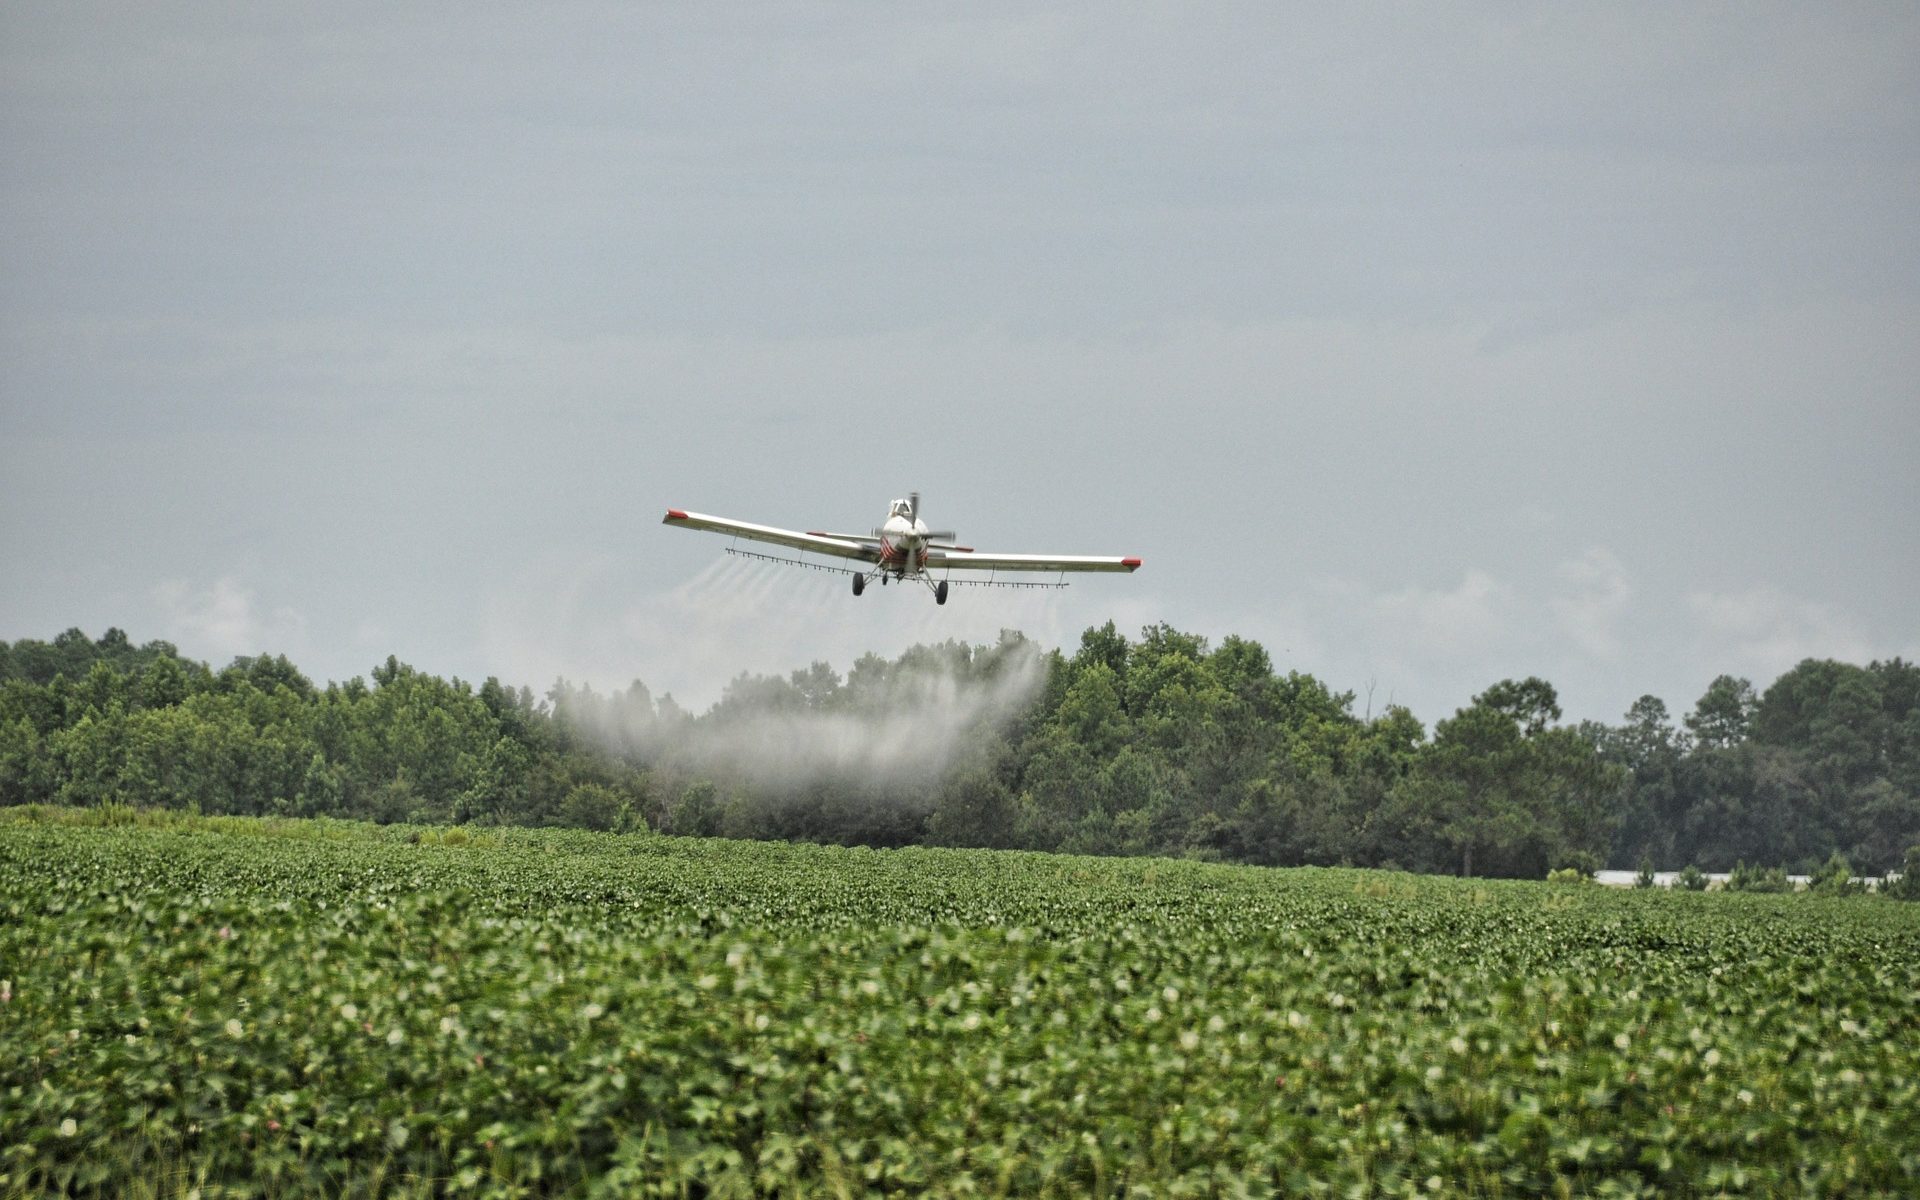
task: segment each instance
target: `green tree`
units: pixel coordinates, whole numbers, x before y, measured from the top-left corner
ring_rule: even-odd
[[[928,820],[928,840],[936,845],[987,848],[1005,848],[1013,846],[1017,835],[1015,809],[1012,796],[995,771],[976,765],[959,771],[942,784],[939,796]]]
[[[1601,760],[1591,742],[1569,729],[1548,727],[1560,712],[1553,688],[1541,679],[1498,683],[1453,717],[1436,725],[1434,742],[1421,767],[1433,785],[1416,791],[1441,840],[1454,850],[1461,875],[1480,873],[1539,878],[1550,866],[1604,853],[1611,841],[1626,771]]]
[[[1865,885],[1853,876],[1852,868],[1843,854],[1836,850],[1809,874],[1808,889],[1812,893],[1831,896],[1859,894],[1865,890]]]
[[[1727,891],[1763,893],[1785,893],[1793,891],[1793,887],[1783,867],[1765,868],[1747,865],[1743,860],[1736,863],[1726,883]]]
[[[1671,863],[1679,860],[1673,833],[1684,816],[1679,780],[1682,765],[1691,747],[1688,736],[1673,726],[1663,701],[1651,695],[1643,695],[1627,711],[1623,725],[1615,727],[1583,722],[1579,732],[1597,747],[1602,760],[1624,767],[1631,774],[1608,862],[1616,866],[1648,858]]]
[[[687,784],[669,813],[669,829],[675,836],[712,837],[720,834],[723,816],[716,786],[710,781],[701,780]]]
[[[346,790],[339,770],[327,761],[317,749],[310,757],[294,799],[293,809],[295,815],[306,817],[337,814],[345,811],[344,799]]]
[[[1125,636],[1118,631],[1113,621],[1109,620],[1101,627],[1087,629],[1082,635],[1080,646],[1072,660],[1072,666],[1077,669],[1083,669],[1097,663],[1105,665],[1118,687],[1124,687],[1130,655],[1130,646]]]
[[[1475,705],[1507,717],[1518,726],[1523,736],[1532,737],[1544,731],[1551,723],[1559,720],[1562,714],[1555,689],[1543,679],[1531,676],[1521,681],[1505,680],[1495,684],[1475,699]]]
[[[610,787],[595,783],[584,783],[576,786],[568,793],[562,805],[562,822],[570,827],[601,831],[613,830],[618,820],[623,803],[623,797]]]
[[[153,658],[142,671],[137,688],[136,698],[140,707],[148,709],[166,708],[182,704],[192,691],[188,673],[178,659],[171,655],[161,655]]]
[[[1902,900],[1920,902],[1920,843],[1907,848],[1901,867],[1896,876],[1890,879],[1882,891],[1889,897]]]
[[[20,716],[8,721],[0,711],[0,805],[18,805],[48,802],[52,797],[55,787],[51,764],[42,736],[27,717]]]
[[[1123,708],[1115,676],[1105,662],[1096,662],[1077,672],[1062,701],[1055,719],[1058,727],[1071,743],[1096,759],[1114,755],[1131,740],[1130,723]]]
[[[1752,685],[1748,680],[1723,674],[1715,678],[1697,703],[1694,711],[1685,720],[1686,726],[1700,745],[1710,749],[1731,747],[1745,740],[1748,736],[1758,702]]]

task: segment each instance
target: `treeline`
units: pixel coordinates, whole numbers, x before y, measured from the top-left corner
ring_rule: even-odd
[[[1580,729],[1606,759],[1630,772],[1611,859],[1615,866],[1693,864],[1710,871],[1730,871],[1742,864],[1784,865],[1809,872],[1837,852],[1865,874],[1881,874],[1900,865],[1904,849],[1920,841],[1920,667],[1897,658],[1863,667],[1827,660],[1805,660],[1758,694],[1749,680],[1721,675],[1677,725],[1660,699],[1643,695],[1617,727],[1585,723]]]
[[[371,684],[359,678],[319,689],[283,656],[242,657],[216,673],[160,640],[136,647],[116,628],[95,642],[76,629],[46,642],[0,643],[0,804],[48,802],[85,807],[112,802],[240,815],[336,816],[382,822],[635,826],[648,788],[644,772],[580,740],[525,688],[511,689],[490,678],[480,689],[417,672],[391,657],[373,670]]]
[[[1260,644],[1231,636],[1218,645],[1160,624],[1129,640],[1111,625],[1086,631],[1073,654],[1042,650],[1013,632],[991,646],[919,646],[892,661],[868,654],[843,676],[822,663],[784,677],[740,676],[709,711],[695,715],[637,683],[611,695],[559,681],[542,696],[489,679],[479,686],[422,674],[391,658],[363,679],[317,687],[282,656],[242,657],[217,672],[159,641],[134,646],[120,630],[0,644],[0,803],[131,804],[235,814],[334,815],[394,823],[552,825],[880,845],[933,844],[1204,857],[1276,865],[1345,863],[1439,873],[1540,877],[1553,867],[1730,868],[1740,861],[1805,869],[1842,854],[1860,874],[1894,869],[1920,836],[1920,669],[1899,660],[1862,667],[1809,659],[1758,694],[1748,681],[1722,677],[1677,725],[1657,698],[1642,697],[1619,725],[1564,723],[1553,687],[1539,678],[1499,682],[1429,730],[1404,707],[1356,715],[1353,698],[1298,672],[1277,673]]]

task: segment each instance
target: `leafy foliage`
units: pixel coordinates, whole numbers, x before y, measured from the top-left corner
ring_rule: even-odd
[[[1884,894],[1894,898],[1910,901],[1920,901],[1920,844],[1907,849],[1901,870],[1883,890]]]
[[[478,687],[425,674],[390,656],[363,679],[317,687],[283,656],[242,657],[217,672],[159,641],[136,647],[117,629],[95,641],[74,629],[48,642],[0,643],[0,804],[127,804],[220,814],[332,816],[374,821],[636,830],[893,847],[918,844],[1177,857],[1271,865],[1344,864],[1538,880],[1550,868],[1696,863],[1720,871],[1739,861],[1812,869],[1837,853],[1862,875],[1884,874],[1920,836],[1920,669],[1898,660],[1861,667],[1810,659],[1758,695],[1748,681],[1721,676],[1678,726],[1656,696],[1636,700],[1622,725],[1563,725],[1556,690],[1543,679],[1500,680],[1430,730],[1404,707],[1357,716],[1352,697],[1299,672],[1280,672],[1260,644],[1149,625],[1131,640],[1110,624],[1086,631],[1074,653],[1043,652],[1010,630],[995,644],[914,646],[892,662],[867,654],[842,676],[821,662],[782,678],[741,675],[708,712],[694,715],[638,682],[611,694],[557,680],[542,698],[490,678]]]
[[[95,810],[88,825],[51,811],[18,810],[0,828],[0,1194],[830,1195],[1417,1194],[1534,1195],[1913,1194],[1920,1185],[1919,909],[1860,897],[1827,902],[1451,880],[1340,870],[1269,871],[1195,863],[923,849],[887,851],[536,830],[467,831]]]
[[[1775,868],[1750,867],[1742,861],[1736,865],[1726,881],[1726,889],[1735,892],[1785,893],[1793,891],[1793,885],[1782,868]]]
[[[1920,841],[1920,667],[1897,658],[1860,667],[1826,660],[1805,660],[1757,696],[1749,681],[1726,676],[1716,679],[1678,730],[1657,698],[1645,697],[1630,710],[1622,727],[1586,725],[1581,730],[1606,760],[1629,769],[1632,777],[1608,860],[1621,866],[1645,856],[1664,864],[1694,862],[1710,870],[1727,870],[1740,860],[1790,866],[1811,872],[1836,852],[1868,876],[1885,873],[1897,865],[1906,848]]]

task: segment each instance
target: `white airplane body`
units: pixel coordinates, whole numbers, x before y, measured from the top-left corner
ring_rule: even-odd
[[[930,530],[919,515],[919,496],[915,492],[909,499],[893,501],[887,519],[869,535],[796,531],[669,508],[662,523],[690,529],[708,531],[864,563],[865,569],[833,568],[853,576],[853,594],[860,595],[870,580],[919,581],[931,588],[938,604],[946,603],[949,579],[932,577],[934,571],[1041,572],[1131,572],[1143,564],[1139,557],[1118,557],[988,553],[953,544],[953,533]],[[1027,584],[992,579],[951,581],[977,585],[1018,586],[1065,586],[1061,584]],[[820,564],[766,555],[748,555],[819,568]]]

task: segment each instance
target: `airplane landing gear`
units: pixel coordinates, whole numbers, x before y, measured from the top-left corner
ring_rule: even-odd
[[[935,586],[934,593],[937,605],[945,605],[948,595],[948,581],[942,580]]]
[[[852,588],[853,594],[857,597],[863,593],[866,583],[866,577],[857,573],[852,576]]]

